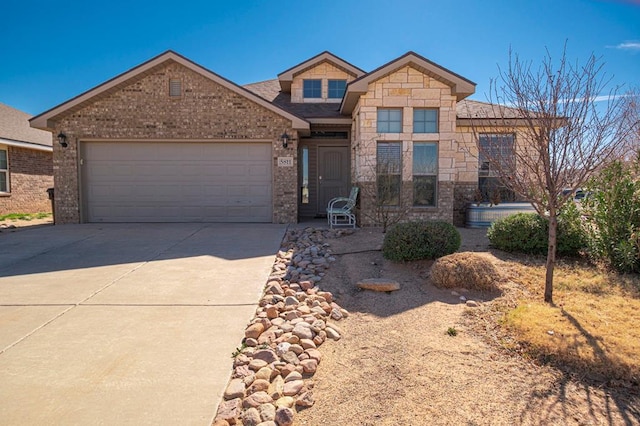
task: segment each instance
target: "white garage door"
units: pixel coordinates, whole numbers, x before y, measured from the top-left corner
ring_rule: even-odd
[[[272,222],[272,200],[271,143],[195,143],[89,142],[83,144],[82,159],[83,203],[85,221],[93,222]]]

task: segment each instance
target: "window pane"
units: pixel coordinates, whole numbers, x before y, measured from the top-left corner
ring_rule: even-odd
[[[437,155],[437,143],[414,143],[413,150],[413,174],[416,175],[437,175],[437,164],[438,160]]]
[[[514,201],[517,199],[516,194],[504,185],[499,178],[499,169],[506,170],[507,174],[509,169],[513,168],[515,160],[513,151],[515,138],[513,134],[480,134],[479,139],[479,180],[478,185],[484,201],[489,202],[499,202]]]
[[[301,200],[302,204],[309,204],[309,149],[306,145],[302,149],[302,159],[301,163],[302,173],[301,171],[302,179]]]
[[[514,141],[514,134],[481,134],[479,137],[479,168],[481,176],[497,176],[497,170],[491,170],[496,168],[507,169],[513,167],[514,157],[513,153]]]
[[[0,172],[0,192],[8,192],[7,185],[7,172]]]
[[[7,155],[7,151],[5,150],[0,150],[0,170],[7,170],[8,168]]]
[[[479,189],[482,195],[482,201],[487,202],[492,202],[497,200],[500,202],[509,202],[518,201],[518,198],[515,192],[504,186],[500,179],[496,177],[479,177]]]
[[[402,133],[402,110],[398,109],[378,109],[377,114],[377,131],[381,133]]]
[[[400,204],[400,195],[401,175],[379,175],[377,180],[378,190],[378,201],[380,205],[391,206],[396,206]]]
[[[436,176],[413,176],[413,189],[414,197],[413,204],[419,206],[436,206],[436,196],[437,180]]]
[[[346,80],[328,80],[328,98],[337,98],[339,99],[343,97],[346,87]]]
[[[438,133],[438,109],[413,109],[414,117],[414,133]]]
[[[380,142],[377,146],[377,169],[379,174],[401,174],[401,144],[397,142],[384,143]]]
[[[303,80],[303,98],[321,98],[321,79],[315,79],[311,80]]]
[[[401,176],[402,165],[401,162],[401,143],[397,142],[380,142],[377,146],[377,182],[378,202],[382,205],[400,205]]]

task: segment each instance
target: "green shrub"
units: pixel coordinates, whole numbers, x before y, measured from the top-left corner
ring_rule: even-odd
[[[574,202],[568,202],[561,211],[558,217],[558,226],[557,253],[561,255],[572,256],[576,256],[587,247],[588,242],[582,219],[581,214]]]
[[[548,220],[535,213],[518,213],[499,220],[492,224],[487,233],[489,240],[493,246],[503,251],[542,255],[547,253],[548,245]],[[586,244],[586,237],[581,224],[580,214],[573,202],[569,202],[558,216],[557,247],[557,255],[574,256],[579,254]]]
[[[541,254],[546,253],[547,247],[547,221],[535,213],[518,213],[513,215],[508,216],[493,223],[487,232],[487,236],[491,244],[498,249],[509,252],[519,252],[529,254]]]
[[[461,236],[457,229],[449,223],[438,221],[414,221],[416,222],[400,223],[395,225],[386,233],[383,245],[383,257],[395,261],[408,261],[424,259],[435,259],[456,252],[461,244]]]
[[[588,195],[582,202],[584,212],[587,218],[588,248],[589,255],[593,260],[607,264],[620,272],[640,272],[640,160],[636,158],[633,162],[625,164],[618,161],[612,163],[591,179],[587,186]]]

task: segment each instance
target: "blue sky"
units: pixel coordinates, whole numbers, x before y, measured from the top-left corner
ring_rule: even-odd
[[[174,50],[205,67],[239,84],[275,78],[278,73],[327,49],[364,70],[369,71],[411,50],[477,83],[477,92],[472,98],[485,101],[490,79],[497,76],[499,66],[507,65],[509,47],[525,59],[540,61],[548,48],[556,56],[568,40],[568,58],[584,61],[592,53],[603,58],[607,74],[613,77],[613,83],[640,87],[640,0],[494,0],[477,1],[457,0],[278,1],[206,0],[202,1],[130,0],[91,1],[87,0],[3,0],[0,9],[0,102],[32,114],[39,114],[169,49]]]

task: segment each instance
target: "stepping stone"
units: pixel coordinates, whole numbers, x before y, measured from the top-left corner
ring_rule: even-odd
[[[364,289],[379,292],[386,292],[395,291],[400,289],[400,285],[397,281],[381,278],[371,278],[369,279],[365,279],[358,282],[357,285],[360,289]]]

